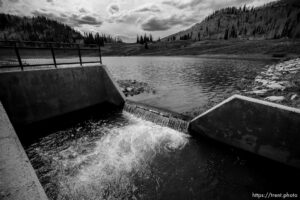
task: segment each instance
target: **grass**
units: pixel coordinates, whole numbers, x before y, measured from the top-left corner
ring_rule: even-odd
[[[196,55],[200,56],[207,55],[205,56],[220,55],[229,56],[260,57],[277,58],[298,57],[300,54],[300,40],[279,39],[281,40],[216,40],[194,41],[184,41],[164,42],[160,42],[148,44],[149,49],[145,49],[144,45],[136,44],[108,44],[102,47],[102,54],[105,56],[133,56],[137,55],[144,56],[158,56],[187,55]]]

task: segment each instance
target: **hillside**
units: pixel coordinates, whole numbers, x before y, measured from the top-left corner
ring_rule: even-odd
[[[246,7],[240,8],[231,7],[222,9],[215,12],[200,23],[196,24],[187,30],[176,33],[162,39],[163,41],[186,40],[193,40],[222,39],[229,39],[233,38],[244,39],[268,39],[291,38],[300,38],[300,0],[281,0],[279,1],[270,3],[260,7],[252,8],[251,9]]]
[[[93,44],[97,43],[103,46],[105,42],[106,43],[119,43],[123,42],[118,38],[115,38],[110,35],[86,33],[83,35],[69,26],[47,18],[42,16],[34,17],[23,17],[0,13],[0,40],[7,40],[30,41],[37,41],[58,42],[70,43],[79,42],[83,42],[83,40],[85,44]]]
[[[70,27],[53,20],[48,19],[44,17],[22,17],[6,14],[0,14],[0,40],[9,40],[42,41],[69,42],[73,42],[77,39],[83,38],[81,34]]]

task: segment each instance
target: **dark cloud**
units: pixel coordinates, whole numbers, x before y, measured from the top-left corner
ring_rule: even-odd
[[[135,12],[161,12],[161,10],[158,6],[154,5],[150,5],[152,6],[147,6],[141,7],[136,9]]]
[[[186,8],[194,9],[198,9],[198,8],[215,10],[227,7],[235,6],[237,7],[246,4],[252,3],[255,0],[220,0],[216,1],[206,0],[191,0],[187,2],[182,2],[178,0],[166,0],[162,2],[162,3],[166,5],[172,6],[179,9],[188,9]]]
[[[171,0],[168,0],[164,1],[161,3],[175,7],[179,9],[193,8],[193,7],[197,6],[203,2],[203,0],[191,0],[188,2],[183,3],[183,2]]]
[[[107,10],[110,14],[114,14],[118,12],[119,12],[119,6],[116,4],[112,4],[108,6]]]
[[[83,13],[87,13],[87,11],[83,8],[82,8],[78,10],[80,11],[78,12]]]
[[[45,0],[49,3],[52,3],[54,1],[52,0]]]
[[[188,26],[198,21],[199,20],[194,19],[194,18],[183,15],[177,16],[179,15],[173,15],[167,18],[162,18],[155,16],[149,18],[141,24],[142,29],[146,31],[162,31],[167,30],[175,26],[181,25],[184,26]]]
[[[0,0],[0,6],[1,8],[3,4],[2,0]]]
[[[86,15],[83,16],[75,14],[69,15],[65,13],[55,14],[51,12],[42,12],[38,10],[34,11],[31,13],[35,16],[43,16],[60,22],[65,23],[73,27],[79,27],[83,25],[89,25],[98,26],[102,25],[103,22],[95,17],[94,16]]]
[[[100,25],[104,22],[98,20],[95,17],[86,15],[87,16],[84,16],[80,18],[77,19],[78,24],[84,25],[82,24],[95,25]]]

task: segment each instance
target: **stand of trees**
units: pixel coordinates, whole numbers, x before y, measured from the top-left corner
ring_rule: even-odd
[[[104,46],[106,42],[107,43],[120,43],[124,42],[119,38],[117,37],[113,37],[110,35],[101,34],[101,35],[98,33],[94,34],[90,33],[85,33],[83,37],[84,43],[87,44],[99,44],[100,46]]]
[[[148,37],[145,33],[144,36],[140,35],[142,36],[137,35],[137,38],[136,43],[139,44],[144,44],[149,42],[152,43],[153,42],[153,38],[151,34],[150,33]]]

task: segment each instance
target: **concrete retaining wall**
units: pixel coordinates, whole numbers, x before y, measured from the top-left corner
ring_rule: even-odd
[[[45,200],[47,199],[46,195],[24,150],[15,132],[0,101],[0,199],[5,200]]]
[[[124,97],[113,80],[105,66],[93,65],[91,66],[62,68],[56,69],[42,69],[24,71],[2,72],[0,74],[0,98],[11,120],[14,125],[24,125],[64,114],[105,102],[109,102],[119,106],[124,104]]]
[[[264,101],[237,95],[235,95],[197,117],[190,122],[189,129],[193,134],[201,134],[222,142],[266,157],[292,166],[300,168],[300,110]]]

